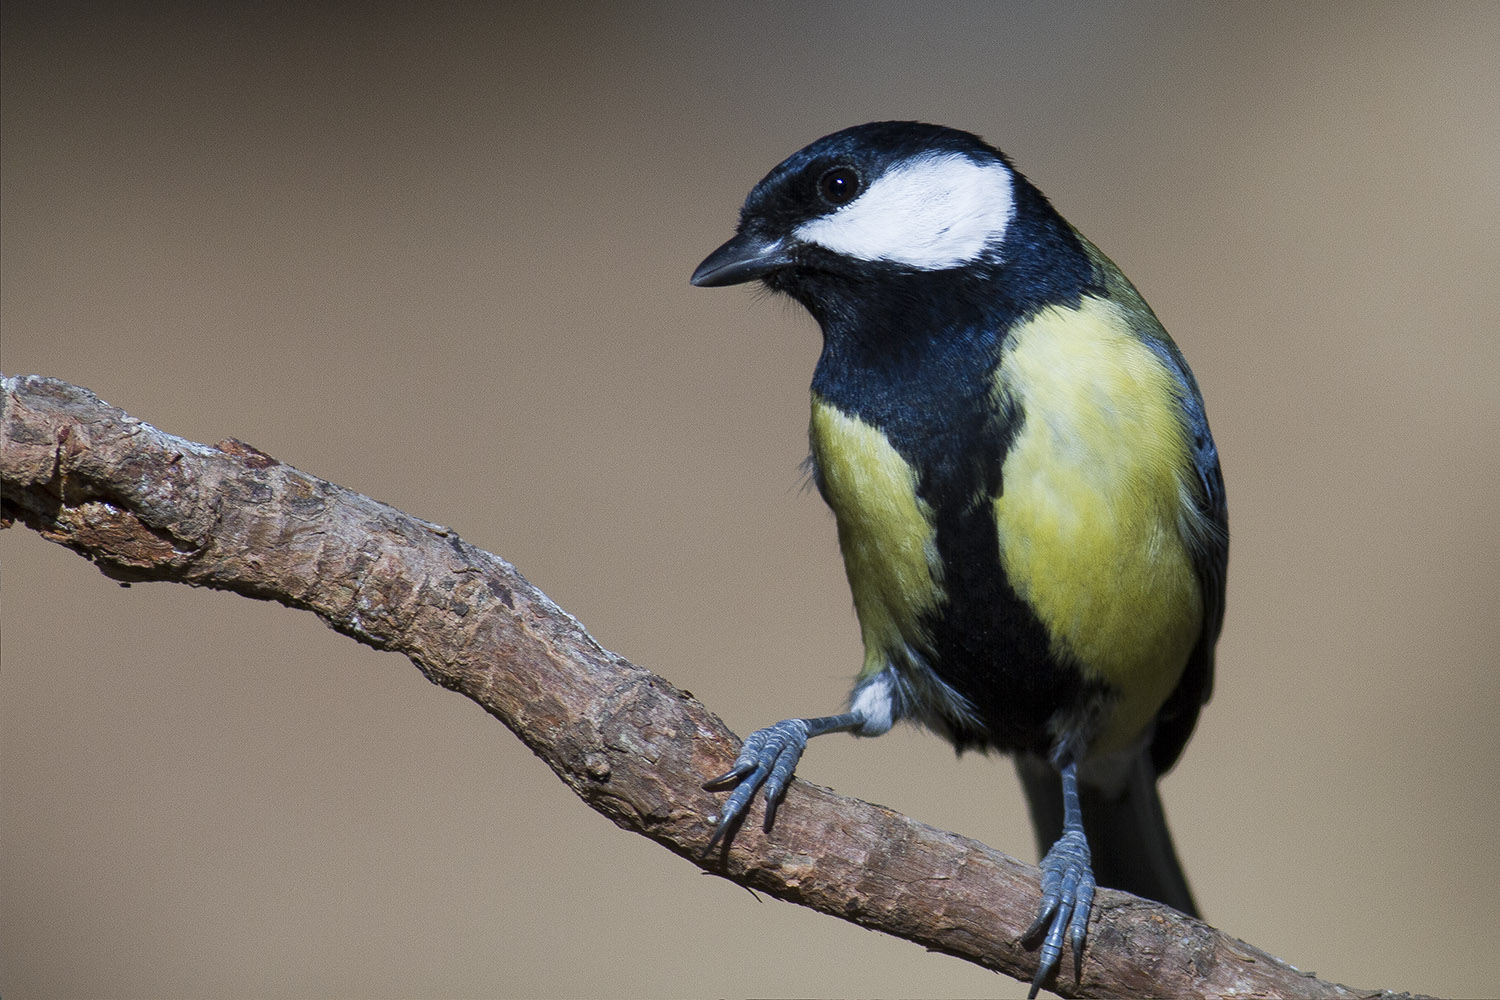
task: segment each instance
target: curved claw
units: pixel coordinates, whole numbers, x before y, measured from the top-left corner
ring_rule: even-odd
[[[776,810],[806,746],[810,731],[804,719],[788,719],[752,733],[745,740],[733,767],[727,772],[705,783],[704,789],[715,790],[732,785],[734,789],[715,820],[715,829],[705,850],[705,854],[741,822],[755,793],[764,786],[766,801],[764,828],[769,832]]]
[[[1057,969],[1061,956],[1065,936],[1074,952],[1075,977],[1081,977],[1082,950],[1096,885],[1091,866],[1091,853],[1082,829],[1065,831],[1041,862],[1041,879],[1042,899],[1036,919],[1023,936],[1023,940],[1033,940],[1045,929],[1036,971],[1028,996],[1035,998],[1043,982]]]

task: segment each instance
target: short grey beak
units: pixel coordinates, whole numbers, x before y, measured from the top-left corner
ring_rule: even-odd
[[[770,240],[750,234],[742,233],[729,240],[713,252],[700,264],[691,277],[691,285],[702,287],[718,287],[742,283],[762,278],[777,268],[791,263],[791,257],[784,252],[781,240]]]

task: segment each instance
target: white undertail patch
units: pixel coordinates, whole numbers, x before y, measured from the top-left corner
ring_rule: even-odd
[[[888,671],[882,671],[860,686],[852,696],[850,711],[862,718],[862,724],[855,731],[858,735],[867,736],[883,735],[891,729],[895,720],[892,681]]]
[[[877,177],[855,200],[833,212],[800,225],[795,232],[796,238],[857,259],[889,261],[923,270],[940,270],[960,266],[997,251],[1014,212],[1012,172],[1001,162],[978,162],[954,152],[917,157],[894,167]]]

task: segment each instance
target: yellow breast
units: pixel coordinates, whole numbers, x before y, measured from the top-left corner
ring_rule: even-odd
[[[1050,632],[1055,652],[1079,664],[1087,676],[1108,682],[1120,696],[1092,749],[1104,753],[1127,745],[1138,735],[1177,683],[1201,627],[1202,597],[1179,526],[1180,512],[1189,495],[1192,463],[1178,408],[1181,388],[1154,352],[1130,332],[1125,318],[1111,302],[1091,297],[1077,310],[1049,306],[1013,334],[996,375],[996,397],[1010,396],[1025,416],[1002,465],[1003,494],[994,502],[1003,566],[1015,591],[1030,604]]]
[[[866,649],[861,679],[883,669],[898,652],[923,641],[921,616],[938,604],[940,571],[930,513],[916,493],[917,480],[915,471],[876,428],[836,408],[814,393],[809,437],[826,499],[836,515],[840,546]]]

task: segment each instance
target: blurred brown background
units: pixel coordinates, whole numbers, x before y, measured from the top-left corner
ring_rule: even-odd
[[[800,310],[742,291],[692,290],[686,276],[731,230],[742,196],[780,158],[823,133],[869,119],[912,116],[976,130],[1000,145],[1140,286],[1193,362],[1224,457],[1235,542],[1216,696],[1165,792],[1183,858],[1211,921],[1312,971],[1353,984],[1473,996],[1496,991],[1497,652],[1500,201],[1500,9],[1493,5],[766,5],[704,3],[429,10],[262,6],[237,14],[123,14],[72,6],[3,9],[3,369],[76,381],[160,428],[203,442],[236,436],[298,467],[442,523],[511,560],[609,646],[694,691],[742,733],[787,715],[837,709],[860,657],[830,515],[798,486],[817,330]],[[587,810],[501,726],[396,658],[353,645],[301,612],[173,585],[118,587],[77,557],[18,528],[4,533],[0,692],[0,991],[8,998],[88,995],[611,996],[1020,994],[1007,979],[716,880]],[[1017,783],[1005,761],[954,757],[935,737],[900,731],[877,741],[819,740],[802,764],[805,777],[1033,857]]]

